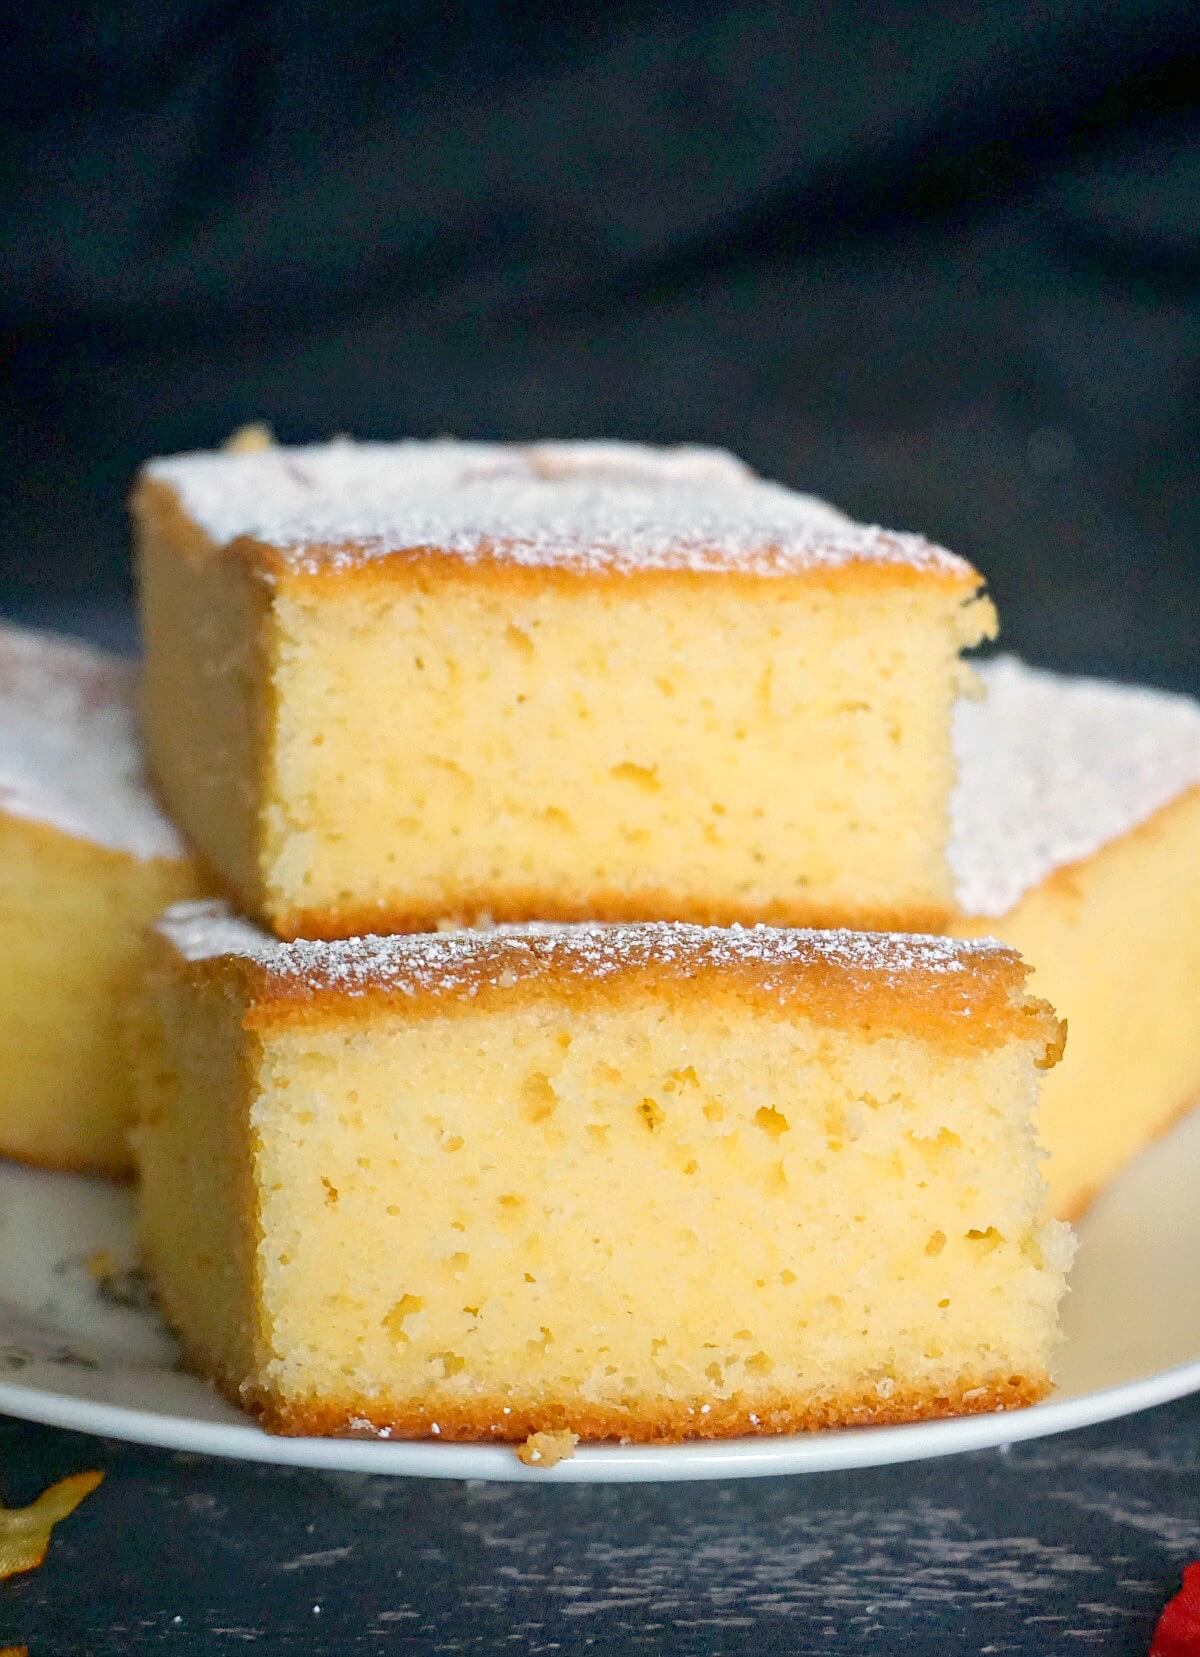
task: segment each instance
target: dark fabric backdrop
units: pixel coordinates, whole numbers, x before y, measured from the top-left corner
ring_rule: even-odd
[[[1009,644],[1036,659],[1200,688],[1196,632],[1200,527],[1200,50],[1192,0],[961,0],[848,4],[371,5],[168,0],[152,7],[85,0],[10,9],[5,52],[0,303],[6,347],[0,503],[0,609],[67,617],[121,606],[129,581],[122,495],[143,455],[214,443],[239,422],[264,417],[289,441],[330,434],[605,435],[715,441],[866,518],[923,530],[974,557],[992,578]]]

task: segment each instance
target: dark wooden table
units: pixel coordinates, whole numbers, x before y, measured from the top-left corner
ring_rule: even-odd
[[[255,1647],[275,1653],[492,1652],[832,1653],[985,1654],[1145,1653],[1155,1618],[1187,1559],[1200,1554],[1200,1397],[1120,1422],[1007,1450],[856,1473],[671,1486],[515,1486],[433,1482],[282,1469],[155,1451],[0,1420],[0,1465],[5,1499],[24,1503],[55,1478],[93,1466],[106,1470],[105,1483],[58,1531],[41,1571],[0,1586],[0,1643],[26,1643],[32,1657],[116,1657],[130,1652],[229,1653]]]

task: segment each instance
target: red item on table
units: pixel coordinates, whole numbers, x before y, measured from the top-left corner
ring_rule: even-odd
[[[1166,1605],[1157,1624],[1148,1657],[1200,1657],[1200,1561],[1189,1565],[1184,1569],[1181,1589]]]

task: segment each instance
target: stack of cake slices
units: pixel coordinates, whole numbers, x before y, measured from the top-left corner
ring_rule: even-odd
[[[0,635],[1,1022],[9,1061],[0,1088],[0,1150],[57,1166],[136,1172],[144,1261],[190,1362],[277,1432],[522,1439],[532,1435],[661,1440],[884,1422],[1016,1406],[1046,1394],[1072,1239],[1063,1221],[1200,1091],[1200,709],[1181,697],[1048,676],[1003,658],[973,674],[960,655],[996,629],[978,573],[925,539],[860,525],[715,451],[625,444],[336,443],[295,450],[257,443],[149,463],[133,497],[145,653],[140,706],[150,791],[134,732],[131,671],[79,647],[10,630]]]

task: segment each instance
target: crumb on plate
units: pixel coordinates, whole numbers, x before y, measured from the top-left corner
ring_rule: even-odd
[[[516,1450],[517,1458],[526,1465],[548,1469],[573,1456],[579,1441],[578,1435],[570,1431],[534,1432]]]

